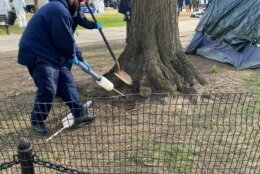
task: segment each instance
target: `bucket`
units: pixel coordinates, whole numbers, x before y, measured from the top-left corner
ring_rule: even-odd
[[[17,17],[15,13],[11,11],[8,12],[7,23],[10,25],[14,25],[15,21]]]

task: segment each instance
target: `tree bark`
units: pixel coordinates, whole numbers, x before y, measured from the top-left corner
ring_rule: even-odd
[[[154,92],[161,91],[173,93],[177,91],[188,93],[196,92],[193,87],[196,82],[203,84],[205,81],[198,73],[188,61],[184,53],[179,39],[178,18],[176,0],[132,0],[131,25],[131,32],[129,41],[125,49],[118,59],[122,70],[126,71],[133,79],[134,85],[138,87],[138,92],[142,93],[145,92]]]
[[[39,9],[39,5],[38,0],[34,0],[34,4],[35,12]]]

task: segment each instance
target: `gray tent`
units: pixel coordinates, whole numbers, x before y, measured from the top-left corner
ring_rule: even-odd
[[[239,69],[252,68],[260,67],[260,0],[213,0],[210,5],[209,5],[205,14],[201,19],[196,29],[196,33],[186,49],[186,53],[191,54],[197,54],[207,58],[230,64]]]

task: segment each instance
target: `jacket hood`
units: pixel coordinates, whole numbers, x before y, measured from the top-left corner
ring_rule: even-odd
[[[49,0],[49,2],[53,2],[58,1],[60,2],[69,10],[68,0]]]

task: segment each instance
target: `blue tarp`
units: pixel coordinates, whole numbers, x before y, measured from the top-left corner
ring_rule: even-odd
[[[213,1],[208,8],[205,14],[202,18],[196,29],[196,33],[190,43],[186,49],[186,53],[197,54],[210,59],[216,60],[222,62],[231,64],[239,69],[252,68],[260,67],[260,47],[256,47],[260,42],[260,0],[213,0]]]

